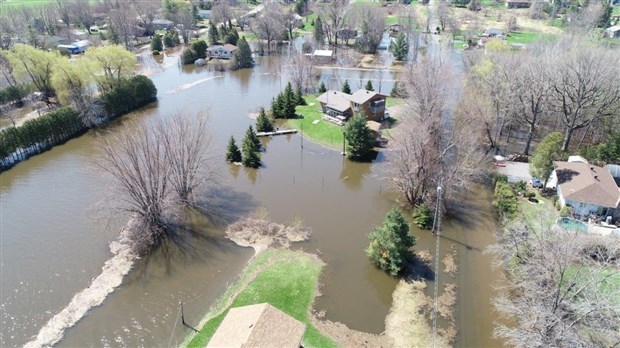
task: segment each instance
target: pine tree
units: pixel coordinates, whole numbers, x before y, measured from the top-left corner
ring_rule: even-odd
[[[260,141],[253,129],[251,125],[246,132],[242,145],[243,154],[243,158],[242,162],[244,166],[254,168],[258,168],[261,163],[259,149],[260,151]]]
[[[246,132],[242,146],[244,151],[245,151],[247,146],[251,144],[252,148],[258,151],[261,149],[261,143],[259,139],[251,125],[250,125],[247,131]]]
[[[242,160],[242,156],[241,152],[236,144],[235,140],[233,136],[231,136],[229,140],[227,149],[226,160],[229,162],[241,162]]]
[[[387,214],[381,226],[375,227],[369,236],[370,243],[366,252],[372,262],[380,268],[395,276],[399,274],[404,267],[407,261],[413,254],[411,248],[416,244],[415,237],[409,234],[410,226],[400,211],[396,209],[392,209]]]
[[[276,99],[272,99],[272,104],[271,108],[273,117],[276,118],[285,118],[285,114],[284,110],[285,108],[284,95],[280,93],[274,98]]]
[[[256,128],[258,132],[270,132],[274,130],[273,124],[273,120],[266,114],[265,110],[262,106],[256,121]]]
[[[323,81],[321,81],[321,83],[319,87],[319,93],[325,93],[327,91],[326,88],[326,87]]]
[[[325,39],[323,30],[322,21],[320,17],[317,17],[316,21],[315,19],[314,37],[318,45],[320,46],[324,43],[324,39]]]
[[[393,53],[394,57],[397,61],[403,61],[407,56],[409,49],[405,34],[404,33],[400,33],[394,43],[391,47],[392,55]]]
[[[342,87],[342,92],[344,93],[351,94],[351,90],[350,86],[347,79],[346,81],[345,79],[344,85]]]
[[[296,99],[296,105],[307,105],[305,99],[304,99],[301,87],[298,87],[296,91],[295,97]]]
[[[370,91],[374,91],[374,88],[372,83],[371,80],[368,80],[365,86],[365,90]]]
[[[370,130],[367,126],[366,119],[363,115],[356,115],[347,122],[343,128],[347,145],[347,155],[349,159],[359,161],[364,160],[368,158],[373,147],[375,141]]]
[[[209,28],[208,35],[209,39],[209,43],[212,45],[214,45],[218,43],[219,37],[217,29],[214,23],[211,23]]]
[[[238,47],[234,54],[235,64],[236,69],[240,69],[249,68],[253,67],[254,63],[251,50],[249,45],[246,40],[245,37],[241,37],[238,42]]]
[[[163,44],[160,36],[158,35],[154,35],[153,39],[151,41],[151,50],[154,51],[163,51]]]
[[[288,119],[289,118],[295,118],[295,109],[297,104],[297,100],[292,88],[290,81],[285,88],[282,94],[283,95],[282,100],[282,112],[284,117]]]

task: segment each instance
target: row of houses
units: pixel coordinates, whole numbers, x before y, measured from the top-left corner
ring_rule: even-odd
[[[607,218],[620,219],[620,166],[611,164],[604,167],[596,166],[579,156],[570,156],[567,162],[555,162],[553,171],[546,188],[556,188],[559,203],[563,206],[569,206],[573,208],[573,214],[582,218],[587,218],[594,215],[603,221]]]

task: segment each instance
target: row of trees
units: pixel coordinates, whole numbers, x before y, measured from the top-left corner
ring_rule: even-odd
[[[250,126],[246,132],[245,136],[242,142],[242,150],[239,149],[233,136],[230,137],[227,149],[226,158],[227,161],[233,163],[241,163],[246,167],[255,168],[259,168],[261,164],[260,152],[262,145],[252,126]]]
[[[587,141],[604,141],[610,134],[610,130],[619,128],[620,86],[612,76],[620,76],[620,58],[614,51],[590,42],[579,36],[564,36],[553,41],[531,46],[529,50],[521,51],[495,52],[492,56],[479,62],[472,70],[470,81],[472,94],[471,98],[479,101],[480,121],[484,126],[487,142],[491,148],[496,147],[500,135],[508,129],[517,129],[525,134],[523,153],[530,154],[532,142],[552,131],[561,131],[563,135],[562,151],[567,151],[571,148],[580,147]],[[574,137],[577,132],[580,136],[575,147]]]
[[[283,118],[287,119],[296,117],[296,107],[299,105],[306,105],[301,88],[297,88],[295,93],[290,82],[286,85],[285,89],[274,98],[272,99],[271,108],[271,113],[274,118]]]

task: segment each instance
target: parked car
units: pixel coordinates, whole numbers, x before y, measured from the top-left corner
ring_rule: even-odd
[[[530,181],[532,187],[537,188],[542,188],[543,186],[543,184],[540,179],[536,178],[532,178]]]

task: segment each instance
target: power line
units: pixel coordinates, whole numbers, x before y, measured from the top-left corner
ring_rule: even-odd
[[[437,311],[438,303],[439,280],[440,238],[441,212],[442,193],[443,191],[442,187],[443,175],[440,179],[440,183],[437,187],[437,196],[436,207],[434,216],[433,229],[433,233],[435,234],[436,238],[435,264],[434,271],[435,275],[434,280],[434,296],[433,323],[433,348],[437,347],[436,346],[437,324],[438,309]]]
[[[181,308],[180,305],[177,314],[177,315],[173,329],[169,340],[168,347],[169,348],[171,346],[171,342],[175,332],[176,326],[177,326],[179,317],[180,317]]]

